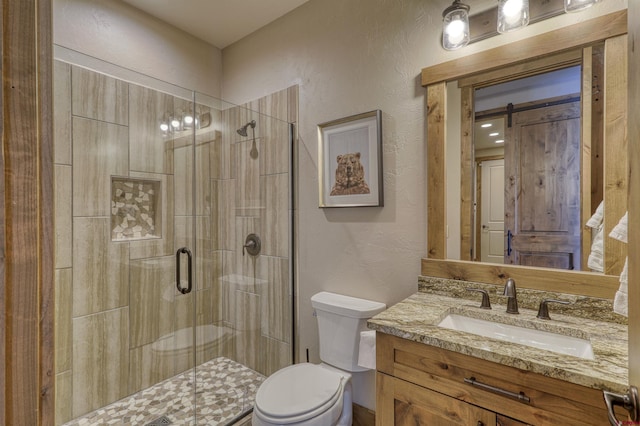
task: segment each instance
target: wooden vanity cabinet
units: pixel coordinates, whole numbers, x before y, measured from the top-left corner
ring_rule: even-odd
[[[376,426],[401,425],[436,425],[505,426],[532,425],[538,426],[553,425],[607,425],[608,421],[601,391],[492,362],[377,332]],[[484,384],[499,390],[493,391],[488,389]],[[468,380],[475,381],[475,385],[469,384]]]

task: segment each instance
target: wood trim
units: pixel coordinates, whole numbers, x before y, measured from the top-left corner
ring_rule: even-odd
[[[640,111],[637,104],[640,97],[640,49],[636,48],[634,41],[640,40],[640,2],[632,1],[628,4],[629,16],[629,32],[628,71],[628,107],[629,115],[628,119],[629,195],[629,221],[628,226],[636,236],[640,225]],[[630,285],[628,289],[629,293],[629,383],[636,386],[640,385],[640,285]],[[640,278],[640,238],[631,238],[628,243],[628,263],[629,283],[637,283]]]
[[[445,177],[445,130],[446,96],[446,86],[444,82],[430,86],[427,90],[427,140],[432,141],[427,148],[427,171],[428,191],[427,195],[428,209],[427,254],[432,258],[445,259],[446,253],[445,216],[446,218]]]
[[[460,246],[460,259],[465,260],[473,260],[471,255],[472,245],[472,240],[473,198],[473,168],[472,166],[474,155],[473,132],[474,118],[473,120],[474,98],[474,89],[470,86],[461,88],[461,99],[462,103],[461,114],[461,164],[461,168],[460,233],[461,237]]]
[[[0,406],[0,424],[6,425],[6,397],[5,393],[7,388],[6,383],[6,368],[7,364],[6,360],[8,344],[9,342],[6,337],[6,301],[6,282],[5,278],[6,274],[6,239],[5,204],[6,194],[5,190],[4,161],[4,155],[0,155],[0,206],[2,214],[0,214],[0,319],[4,324],[0,328],[0,341],[2,349],[0,349],[0,399],[3,403]],[[0,113],[2,120],[0,123],[0,135],[2,135],[2,146],[4,146],[5,111],[4,106],[4,83],[0,84]],[[4,2],[0,2],[0,15],[3,19],[0,19],[0,34],[3,34],[4,39]],[[0,58],[4,58],[4,42],[0,42]],[[3,76],[4,59],[2,59],[3,63],[0,67],[0,71]]]
[[[539,57],[578,47],[586,46],[605,39],[627,33],[627,10],[622,10],[586,21],[491,49],[422,69],[422,85],[426,86],[436,83],[454,80],[470,75],[469,70],[477,73],[525,61],[532,57]]]
[[[592,113],[593,57],[593,47],[588,47],[584,49],[582,68],[582,87],[581,108],[582,112],[581,135],[581,162],[580,171],[581,193],[580,201],[581,205],[580,218],[581,228],[580,232],[581,244],[581,255],[580,264],[582,269],[586,269],[591,246],[592,236],[591,228],[583,226],[592,215],[591,206],[591,146]]]
[[[485,87],[542,73],[550,72],[556,70],[579,64],[582,56],[582,50],[580,48],[527,61],[526,63],[520,63],[506,66],[493,70],[476,74],[458,79],[458,86],[461,87],[471,85],[477,88]]]
[[[619,286],[619,277],[588,272],[559,270],[513,265],[492,264],[455,260],[447,260],[424,258],[421,264],[421,275],[442,278],[502,285],[508,277],[514,278],[520,287],[546,291],[589,296],[599,298],[612,299]]]
[[[627,210],[628,194],[628,185],[627,180],[628,166],[627,156],[620,154],[627,151],[627,35],[623,35],[605,41],[605,79],[604,156],[604,175],[606,186],[604,193],[604,273],[610,275],[619,275],[622,270],[627,251],[626,244],[607,236]]]
[[[39,143],[38,170],[39,223],[39,297],[38,303],[39,311],[39,370],[39,397],[38,424],[42,426],[53,426],[55,422],[55,342],[54,338],[55,316],[55,282],[54,249],[55,245],[54,202],[54,178],[53,151],[54,147],[53,112],[53,48],[52,23],[53,15],[51,0],[38,0],[37,7],[36,34],[38,89],[38,135]]]
[[[4,303],[2,308],[3,334],[3,364],[0,418],[2,424],[54,425],[53,299],[53,252],[52,95],[52,74],[51,2],[46,0],[22,0],[13,2],[2,2],[2,109],[3,113],[2,142],[4,161],[1,165],[4,182],[3,202],[4,230],[4,263],[2,271],[2,288]]]

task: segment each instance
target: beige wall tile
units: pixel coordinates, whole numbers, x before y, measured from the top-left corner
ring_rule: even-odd
[[[237,216],[236,220],[237,238],[235,248],[237,265],[236,263],[235,270],[241,275],[248,278],[253,278],[247,282],[250,286],[242,291],[256,292],[256,288],[252,285],[257,276],[256,261],[263,255],[262,246],[262,239],[263,239],[261,222],[259,218]],[[243,249],[247,236],[251,234],[256,234],[261,240],[261,251],[259,255],[254,257],[245,252],[243,256]]]
[[[266,175],[281,173],[287,173],[290,168],[290,144],[288,123],[273,119],[263,118],[263,121],[268,129],[268,131],[262,140],[261,165],[262,169],[261,174]]]
[[[92,71],[72,65],[71,71],[72,89],[72,110],[74,115],[122,125],[128,125],[128,84],[120,80]]]
[[[289,96],[288,89],[283,89],[283,90],[273,93],[261,98],[258,100],[260,113],[261,113],[271,118],[274,118],[280,121],[287,121],[289,112],[288,109]]]
[[[74,216],[109,216],[111,212],[110,206],[111,196],[111,175],[127,176],[128,172],[128,135],[126,127],[94,120],[74,117],[73,122],[73,212]]]
[[[54,165],[54,190],[55,208],[54,212],[55,216],[55,268],[68,268],[72,266],[72,166],[60,165]]]
[[[262,355],[259,366],[257,371],[267,376],[271,375],[278,370],[292,364],[292,349],[290,344],[264,336],[262,336],[261,341]]]
[[[54,163],[70,165],[72,161],[71,142],[72,135],[71,130],[71,69],[69,64],[55,60],[53,70],[53,84],[55,107],[53,110],[54,116],[53,124],[54,128]]]
[[[250,368],[255,369],[259,367],[262,354],[260,345],[261,341],[260,324],[260,296],[255,294],[242,291],[236,291],[235,304],[234,308],[236,345],[236,355],[235,360]]]
[[[235,180],[214,180],[211,185],[212,191],[211,199],[213,200],[213,205],[217,207],[212,210],[212,249],[217,250],[236,250],[236,238],[235,219],[236,209],[234,187],[235,189]]]
[[[252,141],[236,142],[231,148],[233,164],[232,166],[236,171],[235,205],[240,214],[244,216],[249,215],[259,215],[260,208],[264,207],[261,202],[260,195],[260,156],[253,158],[250,153],[253,145]],[[261,139],[256,139],[256,149],[261,153]]]
[[[287,88],[288,100],[288,117],[286,121],[290,123],[295,123],[297,126],[298,122],[299,112],[298,113],[299,107],[298,101],[299,99],[299,88],[298,84]]]
[[[291,340],[292,300],[290,295],[289,284],[289,259],[265,256],[261,256],[258,263],[259,271],[259,275],[262,281],[262,285],[258,286],[256,290],[261,296],[261,307],[262,335],[279,340],[290,344]]]
[[[130,114],[131,118],[129,127],[130,133],[130,167],[132,171],[173,174],[173,142],[163,134],[160,128],[160,123],[167,115],[172,113],[174,106],[174,98],[166,94],[139,86],[130,84]]]
[[[72,339],[72,271],[69,267],[65,269],[56,269],[55,274],[55,374],[61,373],[72,368],[72,348],[73,344]]]
[[[175,283],[175,256],[145,259],[131,261],[130,268],[131,281],[130,288],[130,332],[131,336],[130,345],[134,348],[155,342],[174,331],[174,325],[175,315],[174,311],[176,290]]]
[[[129,248],[128,243],[115,243],[110,241],[110,222],[108,218],[74,218],[73,255],[74,260],[73,277],[73,317],[77,317],[129,305]]]
[[[264,194],[264,203],[265,207],[263,211],[262,221],[263,254],[267,256],[289,257],[289,174],[276,174],[262,177],[262,182]]]
[[[123,308],[73,319],[73,338],[74,342],[73,353],[74,366],[73,373],[73,414],[74,418],[122,398],[128,394],[129,358],[128,344],[129,340],[129,327],[128,308]]]
[[[195,171],[193,166],[194,162],[194,154],[192,145],[174,149],[174,158],[175,194],[176,197],[175,210],[176,215],[185,215],[193,213],[193,204],[195,195],[196,209],[196,215],[208,215],[213,207],[211,202],[210,191],[210,144],[202,144],[195,147]],[[193,190],[194,172],[196,184],[195,191]]]
[[[72,371],[66,371],[61,373],[56,374],[55,379],[55,425],[58,426],[72,420]]]
[[[131,259],[147,258],[152,257],[167,256],[175,253],[174,248],[174,191],[173,176],[171,175],[131,172],[131,177],[156,180],[160,180],[161,184],[161,221],[162,237],[159,239],[154,239],[134,241],[130,242]]]
[[[163,342],[144,345],[130,350],[130,362],[129,393],[134,393],[140,391],[171,377],[175,376],[175,352],[169,351],[159,351],[157,347],[165,342]],[[168,343],[167,346],[171,347],[173,343]]]

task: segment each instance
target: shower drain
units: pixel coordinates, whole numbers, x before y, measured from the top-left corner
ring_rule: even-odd
[[[168,418],[168,417],[164,416],[161,417],[145,425],[146,426],[153,426],[170,425],[174,423]]]

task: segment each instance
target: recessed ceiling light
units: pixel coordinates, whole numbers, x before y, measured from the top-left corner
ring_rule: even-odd
[[[504,140],[503,139],[499,139],[494,142],[497,144],[504,143]]]
[[[487,128],[492,126],[492,124],[490,123],[485,123],[480,126],[483,128]]]
[[[489,136],[498,136],[499,134],[499,132],[492,132],[494,133],[490,133]]]

